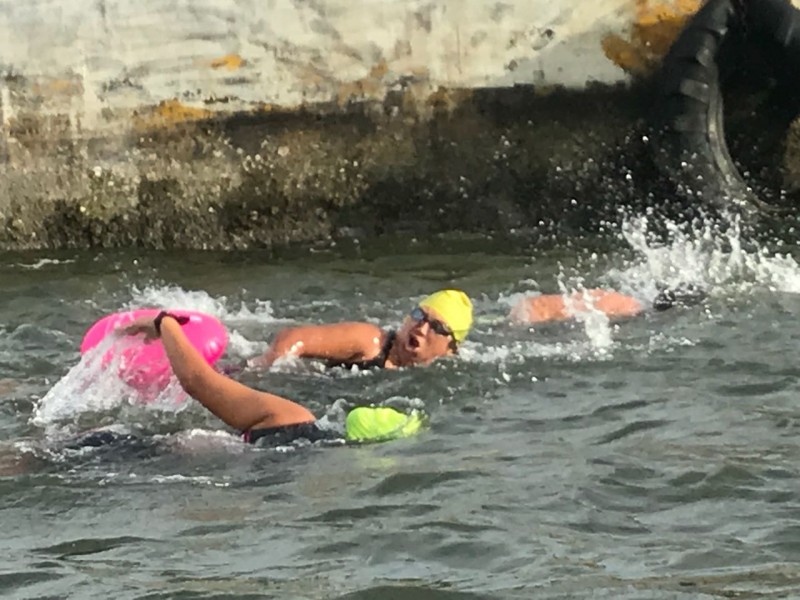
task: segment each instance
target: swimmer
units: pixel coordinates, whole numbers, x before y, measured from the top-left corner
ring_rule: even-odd
[[[472,302],[462,290],[445,289],[428,296],[412,309],[398,330],[385,330],[373,324],[364,322],[345,322],[330,324],[302,326],[283,329],[276,336],[269,349],[262,355],[248,361],[248,366],[269,367],[279,358],[290,356],[326,360],[329,366],[355,367],[360,369],[379,368],[391,369],[401,367],[429,364],[438,358],[455,354],[471,328],[473,317]]]
[[[241,432],[244,442],[254,443],[264,439],[273,444],[284,444],[296,439],[303,438],[313,442],[334,437],[340,438],[341,434],[319,426],[314,415],[305,407],[291,400],[244,385],[215,370],[193,346],[182,330],[183,318],[162,310],[155,318],[145,317],[137,319],[121,329],[120,333],[126,335],[144,335],[145,341],[161,339],[171,367],[184,391],[229,426]],[[424,423],[424,416],[416,409],[409,414],[387,407],[357,407],[347,414],[345,426],[345,440],[355,442],[373,442],[409,436],[417,432]],[[90,432],[83,440],[82,445],[104,445],[113,439],[106,431]]]
[[[646,310],[646,304],[632,296],[611,290],[595,288],[573,292],[569,295],[549,294],[523,297],[511,310],[510,317],[513,322],[530,324],[563,321],[575,318],[579,314],[594,311],[602,313],[611,319],[620,319],[639,315]],[[663,311],[679,304],[688,305],[697,303],[705,297],[704,293],[693,286],[686,286],[681,288],[661,290],[651,305],[656,311]]]

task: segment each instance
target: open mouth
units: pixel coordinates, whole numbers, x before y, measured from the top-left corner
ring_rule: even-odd
[[[407,344],[408,348],[412,350],[416,350],[420,347],[420,343],[419,338],[413,335],[411,335],[408,339]]]

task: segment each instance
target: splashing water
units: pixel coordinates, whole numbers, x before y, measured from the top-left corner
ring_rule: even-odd
[[[591,355],[595,358],[605,359],[609,358],[614,343],[611,322],[607,315],[595,307],[595,299],[588,289],[595,286],[588,285],[583,276],[568,277],[562,267],[556,281],[568,312],[573,315],[576,322],[583,328],[589,343]]]
[[[268,324],[283,321],[274,317],[272,303],[267,300],[255,300],[252,308],[241,302],[238,307],[233,307],[227,296],[213,297],[203,290],[185,290],[177,286],[147,286],[141,289],[134,286],[131,291],[133,295],[126,308],[132,309],[153,306],[194,310],[214,316],[226,325],[229,335],[229,352],[239,356],[253,356],[264,352],[268,345],[265,340],[250,340],[235,327],[240,324]]]
[[[613,325],[605,314],[594,308],[594,298],[590,295],[582,277],[568,277],[562,269],[557,279],[558,288],[570,313],[574,315],[574,324],[583,329],[586,339],[566,342],[540,342],[535,337],[535,327],[525,326],[532,339],[510,341],[500,346],[488,346],[475,342],[467,342],[460,350],[460,357],[469,362],[489,364],[494,363],[504,366],[522,362],[527,358],[550,358],[561,357],[576,361],[588,359],[599,359],[604,360],[610,358],[614,343],[613,334]],[[521,323],[515,316],[520,302],[525,298],[542,294],[537,289],[524,293],[501,294],[496,303],[501,306],[509,306],[511,310],[491,320],[491,324],[499,326],[504,323],[513,323],[518,331]],[[582,306],[578,306],[575,294],[579,294],[583,301]],[[538,285],[534,280],[524,280],[521,284]],[[489,323],[488,319],[482,318],[483,323]]]
[[[745,238],[738,220],[732,216],[725,229],[710,221],[704,221],[688,231],[681,223],[665,222],[658,230],[666,230],[666,239],[652,233],[652,216],[643,215],[624,219],[619,237],[634,251],[634,257],[609,269],[593,281],[587,281],[584,274],[568,274],[562,264],[556,279],[559,291],[575,319],[576,325],[582,328],[588,343],[554,348],[531,347],[523,341],[520,347],[493,348],[484,353],[484,359],[506,361],[510,352],[526,355],[558,355],[566,352],[568,357],[579,360],[609,358],[614,348],[614,327],[606,315],[593,307],[593,300],[587,290],[598,286],[614,289],[638,299],[645,306],[650,306],[663,290],[698,290],[709,296],[748,295],[757,290],[788,293],[800,293],[800,266],[792,254],[779,252],[781,243],[772,246],[758,245]],[[498,299],[498,304],[515,305],[521,296],[539,292],[533,289],[523,294],[515,293]],[[524,288],[538,288],[536,281],[524,280],[517,283]]]
[[[66,259],[62,260],[54,259],[40,259],[30,264],[22,263],[16,263],[16,266],[20,268],[34,270],[39,270],[48,266],[55,266],[65,264],[75,263],[76,259]]]
[[[135,286],[131,288],[132,296],[127,308],[134,309],[150,306],[159,306],[194,310],[212,315],[221,320],[234,321],[249,321],[270,322],[274,321],[272,305],[270,301],[255,301],[253,310],[242,302],[237,309],[230,308],[228,298],[224,296],[216,298],[204,291],[196,290],[185,290],[177,286],[147,286],[140,290]]]
[[[575,320],[582,325],[592,348],[596,358],[608,358],[614,343],[610,320],[608,316],[594,306],[594,297],[585,288],[579,291],[582,299],[582,306],[577,306],[576,297],[572,291],[566,289],[562,290],[565,299],[565,303],[570,313],[574,315]]]
[[[167,410],[174,412],[187,397],[173,375],[166,386],[160,389],[138,390],[127,383],[120,375],[124,370],[123,362],[126,350],[133,349],[142,342],[132,338],[117,338],[108,335],[102,342],[82,356],[80,362],[69,370],[47,393],[37,404],[29,420],[33,425],[44,428],[46,437],[57,437],[74,433],[83,415],[88,413],[105,412],[122,407],[147,404],[148,410]]]
[[[649,227],[648,216],[626,219],[621,230],[622,237],[639,257],[621,269],[611,269],[606,277],[622,290],[651,301],[659,293],[659,287],[681,288],[690,285],[706,290],[710,294],[747,293],[757,289],[765,289],[773,292],[800,293],[800,267],[792,255],[777,253],[764,246],[746,249],[740,225],[735,219],[725,231],[720,231],[714,224],[706,223],[688,233],[674,223],[667,223],[668,239],[665,243],[648,234]]]

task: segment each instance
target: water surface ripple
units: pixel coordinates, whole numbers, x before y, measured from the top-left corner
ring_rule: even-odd
[[[645,246],[634,230],[626,246],[594,251],[567,247],[543,253],[473,241],[468,249],[444,243],[425,247],[299,251],[294,256],[191,254],[5,255],[0,271],[0,563],[0,585],[5,597],[158,598],[288,598],[466,600],[489,598],[642,598],[797,597],[800,593],[800,484],[800,411],[797,407],[800,270],[792,257],[761,251],[731,256],[730,245],[700,245],[688,238],[663,248]],[[261,351],[276,330],[288,323],[360,318],[396,326],[414,301],[445,283],[463,287],[476,299],[476,327],[458,358],[422,369],[365,373],[325,372],[316,365],[289,365],[264,373],[244,371],[241,379],[302,401],[322,416],[339,398],[355,404],[386,401],[424,403],[431,427],[415,438],[361,447],[319,446],[272,449],[247,447],[198,406],[171,398],[146,406],[93,386],[57,397],[47,392],[70,375],[84,329],[104,313],[141,305],[183,306],[216,314],[230,329],[229,365]],[[574,289],[578,284],[611,285],[650,299],[657,283],[679,275],[710,290],[705,302],[614,324],[588,316],[574,323],[529,328],[510,325],[505,316],[518,294]],[[127,428],[143,438],[111,448],[68,450],[58,440],[75,431],[100,425]]]

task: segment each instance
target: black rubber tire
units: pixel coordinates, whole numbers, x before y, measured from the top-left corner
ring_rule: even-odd
[[[760,200],[747,184],[731,157],[725,137],[722,85],[729,71],[735,67],[735,54],[746,41],[776,47],[781,76],[787,80],[795,80],[800,60],[800,12],[786,0],[745,0],[738,11],[733,0],[709,0],[687,24],[664,59],[656,80],[657,90],[650,126],[657,168],[674,187],[670,192],[698,205],[723,211],[734,211],[747,216],[760,215],[773,212],[773,208]]]

